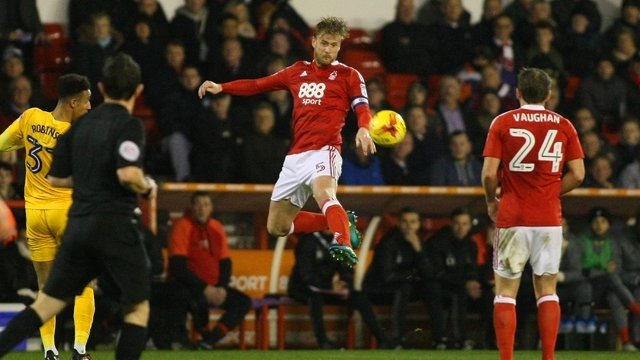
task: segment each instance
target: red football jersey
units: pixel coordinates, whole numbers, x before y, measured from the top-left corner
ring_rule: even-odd
[[[234,95],[253,95],[267,91],[288,89],[294,100],[292,119],[293,139],[289,154],[295,154],[310,150],[317,150],[327,145],[333,146],[339,149],[342,142],[341,133],[349,109],[364,108],[369,113],[367,94],[364,80],[358,71],[337,61],[328,66],[321,67],[315,62],[300,61],[272,75],[263,78],[252,80],[239,80],[221,84],[224,92]],[[362,120],[359,115],[359,126],[366,126]]]
[[[501,196],[497,218],[497,227],[503,228],[517,226],[561,226],[561,205],[560,201],[561,181],[565,162],[584,157],[576,130],[568,120],[540,105],[525,105],[518,109],[504,113],[495,118],[491,125],[483,153],[485,157],[497,158],[501,160]]]

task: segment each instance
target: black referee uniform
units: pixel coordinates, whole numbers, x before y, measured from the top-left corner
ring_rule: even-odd
[[[117,169],[128,166],[142,167],[145,139],[144,128],[140,120],[130,115],[123,106],[115,104],[103,104],[77,121],[66,134],[60,138],[54,152],[54,160],[49,175],[60,178],[73,177],[73,203],[69,211],[69,220],[62,244],[48,281],[44,289],[44,293],[59,299],[68,299],[80,293],[87,283],[101,274],[112,280],[121,292],[121,300],[124,305],[133,305],[149,299],[150,290],[150,263],[143,244],[143,239],[134,210],[137,205],[137,195],[121,185],[117,176]]]

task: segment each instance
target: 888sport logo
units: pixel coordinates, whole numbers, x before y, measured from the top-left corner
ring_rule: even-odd
[[[313,83],[315,82],[307,83],[306,82],[301,84],[298,94],[298,96],[301,100],[303,105],[321,105],[324,92],[326,88],[326,84],[322,83]]]

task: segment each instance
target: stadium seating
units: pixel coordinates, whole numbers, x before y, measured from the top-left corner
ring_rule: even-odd
[[[387,99],[388,101],[394,109],[399,110],[403,108],[407,100],[407,92],[411,83],[419,81],[419,76],[412,74],[405,74],[387,73],[385,77],[385,82],[387,94]]]
[[[351,49],[345,49],[342,53],[342,62],[351,66],[358,70],[366,80],[383,75],[385,71],[379,56],[378,52],[370,49],[363,49],[353,48]]]
[[[39,72],[39,79],[40,83],[43,93],[44,97],[48,100],[54,101],[58,99],[57,84],[58,78],[63,74],[59,71],[54,71],[43,71]]]

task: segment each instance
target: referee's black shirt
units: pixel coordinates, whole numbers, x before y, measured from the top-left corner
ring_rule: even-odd
[[[100,213],[116,213],[130,215],[137,205],[137,198],[135,193],[120,184],[116,173],[117,169],[128,166],[134,166],[142,168],[145,143],[145,134],[142,122],[130,114],[123,106],[115,104],[103,104],[74,122],[69,131],[58,139],[53,161],[49,175],[60,178],[73,177],[73,202],[68,216],[79,216]]]

